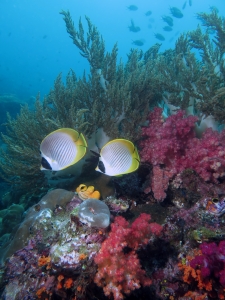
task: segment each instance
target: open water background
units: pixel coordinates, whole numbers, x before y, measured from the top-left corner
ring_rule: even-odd
[[[225,13],[224,0],[192,0],[192,5],[187,1],[186,8],[182,10],[185,0],[159,0],[155,1],[145,0],[132,1],[124,0],[47,0],[0,0],[0,95],[7,94],[14,94],[23,101],[28,102],[40,92],[42,99],[49,91],[57,75],[62,72],[64,80],[71,67],[80,77],[85,69],[88,73],[89,67],[87,60],[80,56],[79,52],[67,33],[63,17],[59,13],[62,9],[70,11],[76,28],[80,17],[87,30],[85,15],[89,17],[104,38],[107,51],[111,51],[113,46],[117,41],[119,50],[118,55],[125,63],[130,49],[138,46],[131,45],[133,40],[144,39],[145,43],[143,47],[138,47],[145,51],[159,41],[154,37],[154,33],[162,33],[166,39],[162,44],[161,50],[173,48],[176,40],[181,33],[195,29],[200,22],[196,17],[196,12],[210,12],[210,6],[216,6],[221,16]],[[169,7],[177,6],[185,16],[181,19],[174,18],[173,32],[165,32],[162,28],[167,25],[161,18],[162,15],[170,15]],[[138,33],[129,32],[128,27],[132,19],[141,29]],[[137,5],[139,10],[132,11],[126,8],[130,5]],[[152,10],[152,15],[148,17],[144,15],[148,10]],[[150,23],[153,28],[148,28]]]

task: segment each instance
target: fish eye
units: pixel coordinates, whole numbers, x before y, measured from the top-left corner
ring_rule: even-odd
[[[218,203],[219,199],[218,201],[218,198],[213,198],[212,201],[214,203]]]

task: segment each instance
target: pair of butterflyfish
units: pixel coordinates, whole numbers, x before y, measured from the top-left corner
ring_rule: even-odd
[[[85,138],[82,133],[79,133],[75,130],[68,128],[62,128],[51,133],[44,138],[40,145],[41,159],[41,170],[46,170],[59,171],[65,169],[81,160],[87,152],[87,143]],[[95,170],[110,176],[117,176],[133,172],[138,169],[140,162],[139,154],[133,143],[125,139],[115,139],[105,144],[100,151],[100,153],[95,153],[99,158],[98,164]]]

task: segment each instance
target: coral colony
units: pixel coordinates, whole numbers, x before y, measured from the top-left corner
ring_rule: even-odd
[[[197,16],[202,24],[194,31],[183,34],[178,38],[174,50],[159,51],[161,44],[156,44],[144,53],[136,49],[131,50],[126,64],[118,63],[116,44],[111,53],[105,53],[104,40],[87,17],[88,30],[87,37],[80,19],[77,31],[69,12],[62,11],[68,33],[81,54],[91,64],[90,76],[78,79],[73,71],[68,74],[66,84],[58,77],[52,90],[43,102],[37,97],[35,109],[31,110],[25,105],[16,119],[8,118],[8,132],[2,136],[7,148],[1,151],[0,170],[1,177],[11,184],[11,189],[3,196],[0,211],[1,227],[0,250],[1,256],[0,289],[1,299],[9,300],[48,299],[84,300],[89,299],[113,299],[202,300],[225,299],[225,131],[221,130],[225,119],[225,66],[224,62],[225,36],[225,19],[219,16],[216,8],[212,7],[210,14],[201,13]],[[48,143],[42,147],[43,153],[42,162],[46,167],[44,172],[40,171],[39,147],[44,138],[60,128],[76,128],[76,136],[83,139],[81,144],[77,138],[74,148],[86,146],[87,150],[75,165],[80,174],[75,176],[70,166],[57,173],[50,171],[51,163],[48,156]],[[97,150],[96,141],[102,138],[100,148],[110,140],[116,139],[116,146],[135,167],[124,169],[122,177],[111,176],[108,160],[114,156],[111,147]],[[175,7],[171,7],[171,15],[178,19],[183,17],[183,13]],[[162,20],[172,27],[174,18],[164,15]],[[192,48],[199,52],[201,60],[197,59]],[[210,39],[208,30],[214,30],[214,38]],[[113,174],[120,175],[121,163]],[[130,5],[127,10],[136,11],[138,7]]]

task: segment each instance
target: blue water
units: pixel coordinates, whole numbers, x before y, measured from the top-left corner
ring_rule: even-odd
[[[114,43],[118,42],[118,56],[126,63],[127,54],[131,47],[138,47],[131,44],[133,40],[141,39],[145,40],[145,44],[140,48],[145,51],[159,41],[153,36],[156,32],[164,35],[166,39],[162,44],[161,50],[172,48],[180,33],[195,29],[199,21],[196,17],[196,12],[209,12],[210,6],[216,6],[221,16],[225,13],[224,0],[192,0],[192,7],[187,3],[186,8],[182,10],[185,0],[159,0],[155,1],[145,0],[132,1],[124,0],[43,0],[0,0],[0,94],[14,94],[22,100],[27,101],[39,92],[42,99],[53,86],[56,77],[61,71],[64,79],[71,67],[81,77],[85,69],[88,73],[89,65],[85,58],[81,57],[78,50],[69,37],[62,17],[59,13],[62,9],[70,11],[76,27],[80,17],[86,26],[85,15],[87,15],[103,36],[107,51],[111,51]],[[174,19],[174,27],[172,32],[165,32],[162,28],[167,25],[161,18],[162,15],[170,15],[169,7],[175,6],[181,9],[184,15],[182,19]],[[129,31],[128,27],[132,20],[142,29],[136,33]],[[138,6],[138,10],[132,12],[126,8],[132,4]],[[148,17],[144,15],[148,10],[152,10],[152,15]],[[152,28],[147,27],[151,24]]]

